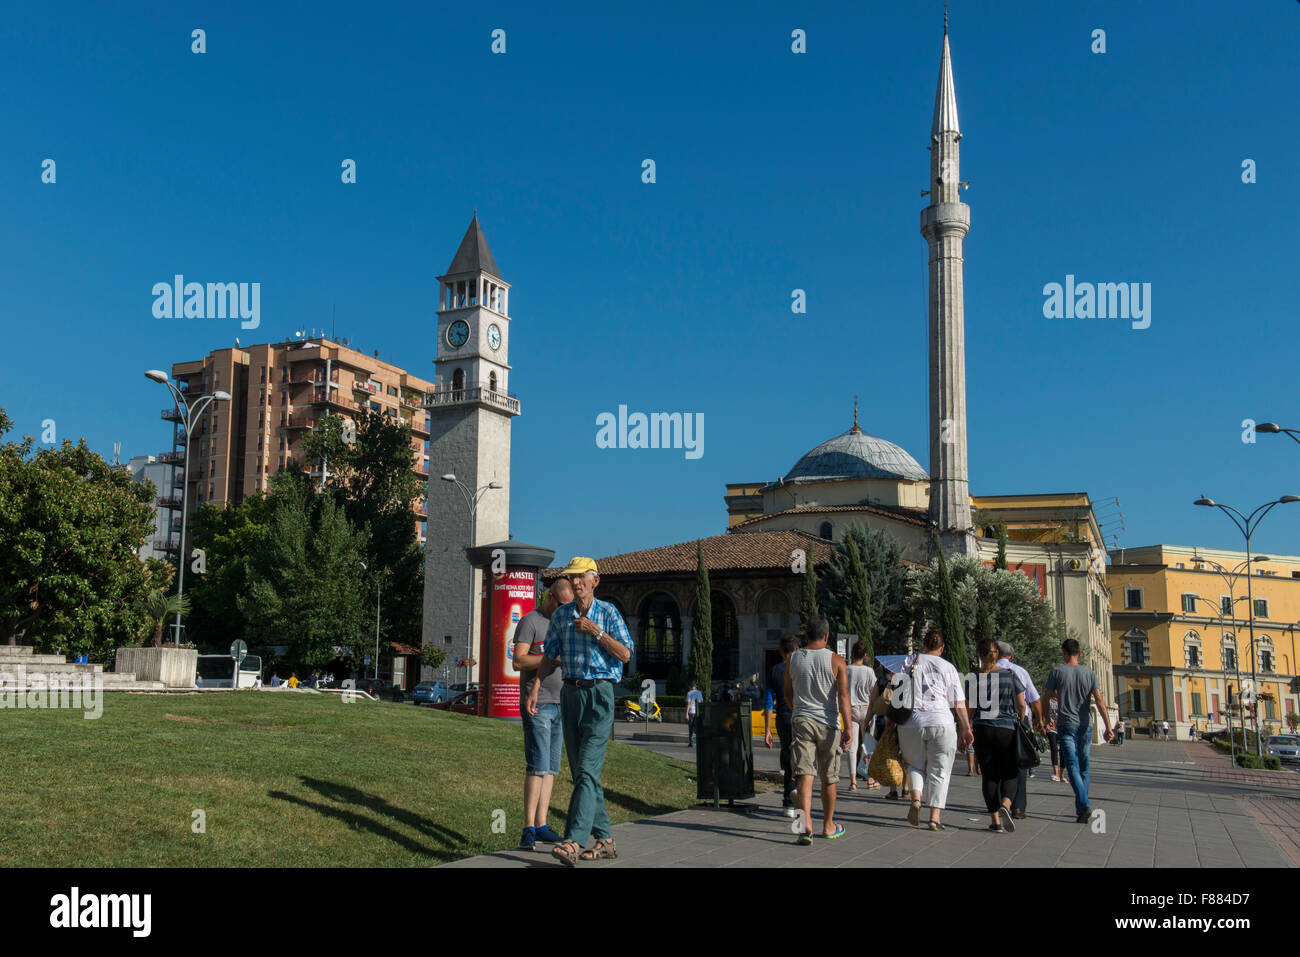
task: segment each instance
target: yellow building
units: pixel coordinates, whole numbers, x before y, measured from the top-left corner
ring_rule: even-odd
[[[1300,706],[1293,684],[1298,668],[1296,628],[1300,621],[1300,557],[1271,555],[1252,561],[1248,580],[1245,552],[1167,545],[1112,550],[1108,576],[1111,592],[1112,653],[1121,715],[1138,728],[1163,719],[1185,740],[1192,725],[1201,730],[1226,728],[1225,710],[1238,704],[1243,688],[1248,692],[1253,679],[1258,692],[1257,713],[1260,730],[1274,733],[1286,729],[1286,717]],[[1253,664],[1251,650],[1251,624],[1255,635]]]

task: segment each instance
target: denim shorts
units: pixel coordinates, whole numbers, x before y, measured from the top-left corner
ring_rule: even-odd
[[[563,729],[559,704],[540,704],[536,715],[529,715],[526,709],[521,709],[525,743],[526,775],[559,775],[563,740]]]

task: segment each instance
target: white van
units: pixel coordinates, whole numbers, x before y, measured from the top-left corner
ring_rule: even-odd
[[[236,661],[228,655],[200,655],[197,660],[196,687],[201,688],[231,688],[234,678]],[[247,655],[239,665],[238,688],[252,688],[262,669],[261,657],[254,655]]]

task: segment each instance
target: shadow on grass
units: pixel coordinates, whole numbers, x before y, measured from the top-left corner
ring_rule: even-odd
[[[343,822],[352,828],[364,830],[390,840],[413,853],[431,856],[444,862],[461,858],[468,841],[465,836],[418,814],[396,807],[383,798],[348,786],[301,776],[302,783],[328,799],[339,803],[362,807],[400,823],[441,844],[446,851],[427,847],[380,822],[346,809],[310,801],[282,791],[267,792],[269,797],[298,805]]]
[[[643,816],[659,815],[676,812],[683,809],[675,806],[648,803],[638,797],[627,795],[605,788],[604,793],[606,800],[631,813]]]

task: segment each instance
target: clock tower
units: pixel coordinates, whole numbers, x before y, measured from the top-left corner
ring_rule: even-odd
[[[510,420],[521,412],[519,401],[508,390],[509,284],[502,279],[475,214],[446,274],[439,277],[435,386],[424,402],[429,418],[430,448],[423,641],[447,651],[447,663],[439,676],[422,667],[421,680],[454,675],[456,680],[465,680],[465,671],[454,668],[457,659],[477,656],[477,650],[467,648],[466,620],[473,614],[473,635],[477,645],[481,617],[482,573],[473,572],[473,608],[468,607],[470,566],[464,549],[509,538],[510,455]],[[467,488],[468,498],[456,482],[441,480],[450,473]],[[469,502],[477,502],[472,534]],[[479,491],[492,483],[499,483],[500,487]]]

